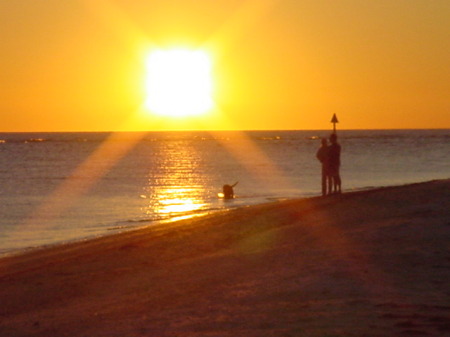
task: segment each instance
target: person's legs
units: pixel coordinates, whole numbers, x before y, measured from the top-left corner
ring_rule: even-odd
[[[334,166],[330,166],[328,173],[329,175],[329,184],[328,189],[329,193],[327,194],[331,194],[336,193],[337,189],[337,182],[338,172]]]
[[[332,194],[333,191],[334,179],[333,175],[330,174],[328,177],[328,193],[329,195]]]

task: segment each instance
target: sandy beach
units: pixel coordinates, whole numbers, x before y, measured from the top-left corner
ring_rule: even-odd
[[[181,336],[185,337],[204,336],[305,336],[309,337],[358,336],[450,336],[450,179],[402,186],[347,193],[336,196],[283,201],[253,206],[82,242],[67,244],[33,251],[0,259],[0,336]]]

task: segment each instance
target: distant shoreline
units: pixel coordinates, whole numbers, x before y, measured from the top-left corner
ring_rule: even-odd
[[[179,132],[254,132],[271,132],[292,131],[333,132],[329,129],[257,129],[235,130],[198,130],[145,130],[123,131],[94,131],[96,130],[84,131],[75,130],[69,131],[0,131],[0,134],[47,134],[70,133],[149,133],[172,132],[176,133]],[[386,128],[364,129],[339,129],[338,131],[398,131],[408,131],[419,130],[428,131],[450,130],[450,127],[438,128]]]

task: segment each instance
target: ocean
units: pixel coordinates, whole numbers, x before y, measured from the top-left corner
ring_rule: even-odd
[[[215,131],[124,133],[0,133],[0,256],[32,248],[85,239],[229,209],[280,200],[321,195],[320,164],[315,156],[321,137],[329,136],[330,131],[318,130],[314,131]],[[450,178],[450,129],[435,130],[338,130],[338,140],[341,145],[341,175],[344,192],[375,187]],[[236,183],[234,200],[224,200],[218,197],[223,185]]]

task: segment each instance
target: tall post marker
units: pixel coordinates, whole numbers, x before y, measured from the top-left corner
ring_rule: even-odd
[[[336,124],[339,123],[338,119],[336,115],[337,114],[333,114],[333,116],[331,122],[332,124],[333,122],[333,133],[336,134]]]

